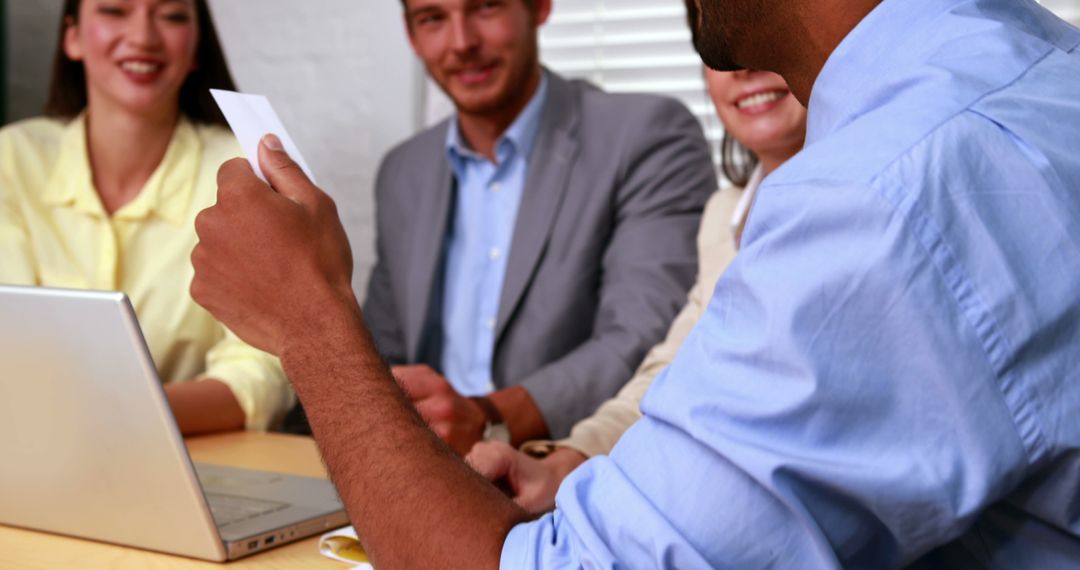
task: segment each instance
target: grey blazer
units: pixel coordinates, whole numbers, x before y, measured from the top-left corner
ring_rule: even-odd
[[[540,408],[553,438],[564,437],[575,422],[590,414],[626,382],[651,346],[660,341],[694,280],[696,265],[695,235],[704,204],[717,186],[709,152],[699,124],[682,104],[656,96],[607,94],[584,82],[569,82],[548,71],[549,89],[519,208],[498,310],[492,376],[497,388],[523,384]],[[391,151],[381,165],[376,184],[378,260],[372,274],[364,309],[365,319],[381,352],[392,363],[425,363],[440,369],[444,243],[453,213],[455,182],[445,154],[448,120],[413,137]]]

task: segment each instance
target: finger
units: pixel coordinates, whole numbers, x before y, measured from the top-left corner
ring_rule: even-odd
[[[425,365],[395,365],[390,368],[394,374],[410,375],[414,375],[419,372],[429,368]]]
[[[502,442],[482,441],[474,445],[465,459],[476,471],[489,480],[501,479],[508,474],[514,450]]]
[[[200,211],[196,216],[194,222],[194,227],[196,235],[200,241],[205,240],[211,233],[214,226],[212,219],[213,219],[214,215],[211,208],[207,208]]]
[[[205,257],[204,253],[205,247],[201,242],[194,247],[190,257],[194,272],[189,287],[189,294],[194,301],[205,308],[208,300],[208,291],[204,284],[204,261]]]
[[[423,419],[430,425],[438,423],[449,423],[452,418],[452,411],[450,403],[441,399],[424,399],[414,402],[414,406]]]
[[[430,428],[438,438],[449,445],[452,433],[452,428],[450,424],[444,423],[431,424]],[[460,455],[460,451],[456,449],[454,451]]]
[[[391,367],[391,375],[398,381],[399,385],[406,386],[415,375],[414,372],[414,366],[406,366],[399,365]]]
[[[392,374],[409,399],[415,402],[430,397],[432,394],[428,391],[422,390],[419,381],[413,376],[405,375],[401,375],[396,372]]]
[[[540,514],[554,509],[554,495],[548,496],[540,492],[540,489],[534,488],[516,487],[512,492],[512,497],[519,507],[531,514]]]
[[[430,397],[436,395],[449,393],[447,381],[437,373],[426,367],[413,366],[396,368],[393,372],[399,383],[403,387],[413,400]]]
[[[272,188],[282,195],[298,203],[313,204],[319,192],[300,167],[285,151],[280,139],[275,134],[267,134],[261,139],[258,150],[260,167]]]
[[[247,160],[240,158],[234,158],[223,163],[218,170],[217,177],[217,183],[219,190],[219,200],[221,189],[231,189],[240,187],[244,187],[249,184],[254,183],[265,186],[262,181],[258,179]]]
[[[500,456],[498,457],[491,457],[479,460],[474,466],[474,469],[483,477],[487,480],[492,482],[505,481],[509,473],[509,468],[510,462]],[[505,487],[510,488],[509,483]]]

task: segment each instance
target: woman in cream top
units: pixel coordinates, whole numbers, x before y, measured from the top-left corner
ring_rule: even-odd
[[[788,90],[783,78],[773,73],[752,71],[721,72],[706,69],[705,73],[711,99],[725,128],[722,169],[733,185],[716,192],[706,205],[697,239],[699,258],[698,276],[685,305],[671,325],[664,341],[652,348],[632,378],[614,398],[604,403],[595,414],[574,426],[569,437],[558,442],[542,441],[525,443],[520,452],[498,442],[484,442],[474,447],[468,459],[480,473],[493,480],[507,479],[519,504],[531,512],[544,512],[554,507],[555,494],[562,479],[590,456],[609,453],[621,435],[641,416],[640,403],[655,377],[673,360],[683,342],[705,310],[718,280],[735,255],[758,187],[767,175],[800,150],[805,136],[806,111]]]
[[[191,299],[188,290],[193,272],[189,257],[196,242],[194,216],[215,202],[217,168],[241,152],[206,92],[209,87],[233,88],[203,0],[164,3],[153,0],[67,0],[47,117],[29,120],[0,130],[0,282],[8,284],[125,291],[131,299],[182,432],[189,434],[241,428],[266,429],[292,405],[293,394],[277,359],[241,342]]]

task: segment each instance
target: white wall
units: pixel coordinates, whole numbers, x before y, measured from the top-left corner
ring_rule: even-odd
[[[334,196],[353,245],[356,268],[353,284],[362,296],[374,257],[373,182],[379,160],[390,147],[408,137],[418,128],[422,104],[420,100],[422,74],[409,47],[402,22],[400,3],[390,0],[211,0],[211,7],[238,87],[244,91],[268,95],[324,189]]]
[[[1076,26],[1080,26],[1080,0],[1040,0],[1044,5],[1064,19],[1069,21]]]

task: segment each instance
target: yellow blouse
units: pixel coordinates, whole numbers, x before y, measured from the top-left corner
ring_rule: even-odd
[[[93,186],[86,141],[85,119],[80,117],[68,123],[50,119],[31,119],[0,130],[0,283],[86,289],[125,291],[133,304],[161,378],[166,383],[211,378],[227,383],[245,412],[247,429],[265,429],[280,419],[295,399],[277,358],[246,345],[190,298],[189,290],[193,272],[189,257],[197,239],[194,229],[194,216],[215,201],[217,169],[223,162],[241,153],[231,133],[218,127],[197,126],[184,119],[179,122],[163,160],[136,198],[111,216],[106,213]]]

